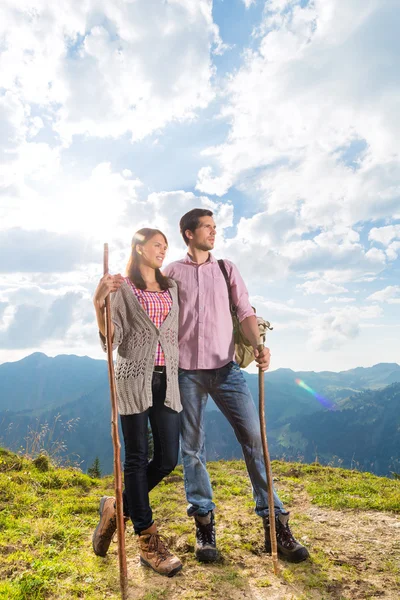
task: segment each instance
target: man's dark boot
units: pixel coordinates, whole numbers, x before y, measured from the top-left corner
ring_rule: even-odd
[[[196,532],[195,555],[197,559],[202,562],[212,562],[218,559],[218,552],[216,546],[216,537],[214,515],[213,511],[209,511],[207,515],[203,516],[195,516]]]
[[[290,512],[284,512],[275,516],[278,556],[281,558],[290,562],[296,563],[301,562],[309,558],[309,551],[295,539],[291,531],[288,522]],[[263,522],[265,534],[265,549],[267,553],[271,553],[270,528],[270,523],[269,516],[263,517]]]

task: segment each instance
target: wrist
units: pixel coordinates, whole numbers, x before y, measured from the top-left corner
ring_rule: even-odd
[[[102,312],[104,310],[105,306],[105,302],[104,298],[103,300],[96,299],[95,298],[94,303],[95,308]]]

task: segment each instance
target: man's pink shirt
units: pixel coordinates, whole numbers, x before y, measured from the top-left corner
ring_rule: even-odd
[[[208,261],[200,265],[192,261],[188,254],[184,259],[172,263],[163,270],[164,274],[177,282],[179,294],[179,366],[184,369],[191,370],[220,368],[235,359],[232,321],[229,305],[229,297],[225,279],[216,259],[210,253]],[[230,280],[233,300],[237,308],[238,317],[240,322],[249,316],[255,315],[250,303],[246,286],[236,266],[228,260],[224,260]]]

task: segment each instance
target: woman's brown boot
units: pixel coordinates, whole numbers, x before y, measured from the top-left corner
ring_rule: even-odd
[[[154,522],[149,528],[141,532],[138,537],[138,541],[140,553],[140,560],[142,564],[151,568],[159,574],[171,577],[182,569],[182,564],[180,560],[169,551],[166,541],[158,534],[156,525]]]

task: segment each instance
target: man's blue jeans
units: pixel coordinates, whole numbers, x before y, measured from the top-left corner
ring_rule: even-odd
[[[248,387],[239,366],[233,361],[221,368],[206,370],[187,370],[179,369],[179,384],[183,409],[181,416],[181,450],[184,472],[186,497],[189,503],[187,512],[189,516],[206,514],[215,507],[210,479],[206,467],[204,416],[208,394],[212,397],[215,403],[229,421],[242,448],[249,476],[253,487],[253,494],[256,504],[255,511],[260,517],[268,515],[268,499],[267,484],[260,431],[259,418]],[[286,511],[282,503],[274,490],[275,513]]]

